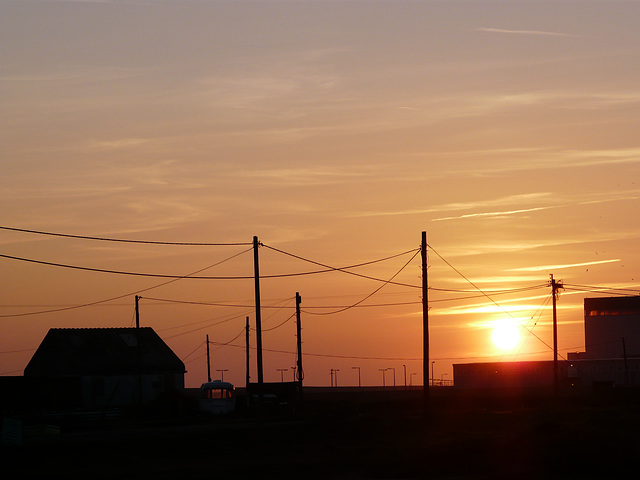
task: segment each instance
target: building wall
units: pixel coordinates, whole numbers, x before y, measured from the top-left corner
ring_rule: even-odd
[[[600,358],[622,358],[626,352],[627,357],[640,356],[640,296],[632,297],[588,298],[584,300],[585,321],[584,325],[586,351],[584,357],[593,359]]]
[[[605,384],[618,387],[625,386],[636,386],[640,385],[640,359],[628,359],[625,363],[624,359],[619,358],[617,359],[598,359],[576,360],[568,362],[567,373],[570,384],[585,386],[592,386],[600,384]]]
[[[461,364],[453,364],[454,376],[454,386],[462,388],[495,389],[526,389],[552,387],[554,383],[553,361],[535,362],[504,362]],[[566,366],[562,365],[561,367],[566,373]]]
[[[146,374],[141,376],[133,375],[109,376],[82,376],[82,406],[86,409],[99,409],[148,404],[158,399],[161,394],[174,391],[184,392],[184,374]]]
[[[636,356],[640,355],[640,315],[604,315],[600,316],[590,316],[585,318],[585,338],[586,352],[589,358],[623,358],[625,348],[627,356]],[[623,337],[625,347],[623,349]]]

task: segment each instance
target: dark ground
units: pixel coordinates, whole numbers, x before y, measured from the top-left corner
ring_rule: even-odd
[[[640,407],[636,401],[524,399],[497,399],[451,396],[432,397],[430,415],[425,419],[422,414],[421,395],[409,393],[377,397],[373,394],[355,395],[308,395],[303,413],[277,412],[263,415],[262,419],[240,414],[219,418],[184,416],[179,418],[123,419],[99,425],[64,427],[59,435],[38,435],[25,438],[22,446],[1,448],[0,453],[2,478],[133,479],[267,478],[336,479],[487,479],[596,478],[637,477],[640,466]]]

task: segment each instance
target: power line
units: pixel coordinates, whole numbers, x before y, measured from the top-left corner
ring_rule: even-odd
[[[156,278],[183,279],[187,278],[198,280],[241,280],[254,279],[254,276],[206,276],[184,275],[159,274],[114,270],[58,263],[15,256],[0,254],[0,258],[5,258],[13,260],[50,266],[63,268],[102,273],[131,276],[151,277]],[[329,267],[325,270],[293,273],[286,274],[260,275],[261,279],[281,278],[285,277],[309,275],[334,271],[339,271],[361,277],[382,282],[385,281],[377,278],[349,272],[343,269],[352,268],[381,261],[381,260],[354,265],[346,267],[338,268]],[[416,286],[412,285],[395,282],[390,282],[391,284],[416,288]],[[241,254],[251,250],[249,249],[241,252]]]
[[[67,234],[17,228],[4,226],[0,226],[0,229],[19,232],[50,236],[70,238],[99,241],[127,243],[162,245],[183,246],[241,246],[252,245],[252,242],[234,242],[224,243],[194,242],[181,242],[159,241],[138,240],[110,238],[91,236]]]
[[[464,275],[443,257],[434,249],[429,245],[427,246],[444,262],[464,279],[481,293],[488,299],[496,306],[510,317],[515,321],[515,320],[511,313],[504,308],[500,305],[490,296]],[[532,335],[536,338],[548,348],[551,349],[553,348],[543,340],[524,325],[523,326],[520,322],[516,322],[521,326],[527,330]]]
[[[303,355],[313,357],[338,358],[346,359],[365,360],[401,361],[421,361],[423,358],[389,357],[376,357],[354,356],[339,355],[319,354],[305,352]],[[263,349],[263,351],[274,353],[291,354],[295,356],[296,352],[272,349]],[[247,346],[234,344],[228,343],[230,344],[218,344],[223,346],[227,346],[244,349]],[[249,347],[254,351],[257,347]],[[219,343],[215,342],[210,342],[213,343]]]
[[[79,266],[38,260],[1,254],[0,257],[14,260],[45,265],[64,268],[79,270],[122,275],[160,278],[181,279],[190,278],[188,279],[209,280],[230,280],[253,279],[253,276],[195,276],[160,274],[143,273],[122,271]]]
[[[608,292],[612,295],[627,295],[630,293],[640,294],[640,289],[622,288],[613,287],[597,286],[590,286],[570,284],[565,284],[569,287],[575,287],[573,288],[568,288],[568,290],[581,291],[595,293],[603,293]],[[615,293],[617,292],[625,292],[623,293]]]
[[[263,327],[262,331],[263,333],[266,332],[272,331],[277,329],[284,325],[288,322],[293,318],[294,318],[296,314],[294,313],[291,315],[285,320],[279,324],[275,326],[268,329],[264,329]]]
[[[356,268],[381,262],[399,257],[415,251],[415,253],[412,258],[416,256],[419,251],[414,249],[373,261],[342,267],[334,267],[315,261],[272,247],[268,245],[260,244],[264,247],[285,255],[313,264],[323,267],[328,269],[321,272],[333,271],[339,271],[351,275],[375,281],[413,288],[422,288],[420,286],[396,282],[392,282],[377,278],[349,271],[349,269]],[[313,272],[314,273],[320,273],[321,271]]]
[[[359,305],[374,295],[384,287],[388,284],[393,283],[392,280],[405,269],[418,254],[421,250],[416,250],[412,257],[393,275],[390,279],[386,281],[371,293],[359,301],[351,305],[335,310],[331,312],[315,313],[307,312],[313,315],[330,315],[342,312],[355,307]]]
[[[251,248],[233,255],[223,260],[183,276],[149,287],[129,293],[106,299],[88,303],[72,306],[55,309],[46,310],[34,312],[26,312],[18,314],[0,315],[0,318],[17,317],[57,312],[98,305],[101,304],[127,297],[164,286],[185,278],[194,278],[191,276],[206,270],[217,266],[245,253],[251,251]]]
[[[179,304],[193,305],[208,306],[227,307],[244,308],[252,308],[255,306],[252,304],[237,304],[221,302],[213,302],[193,301],[170,299],[159,298],[153,297],[143,297],[144,299],[160,302]],[[273,305],[262,305],[261,308],[268,309],[282,308],[284,307]],[[292,297],[285,300],[288,301],[292,299]]]

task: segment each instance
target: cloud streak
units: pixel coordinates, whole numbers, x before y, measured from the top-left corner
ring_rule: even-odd
[[[611,259],[609,260],[595,261],[569,264],[547,265],[537,266],[531,267],[527,267],[508,269],[505,271],[522,272],[529,272],[540,271],[555,270],[588,266],[593,265],[605,264],[619,262],[623,260],[619,259]]]
[[[522,30],[504,29],[496,28],[483,27],[475,29],[476,31],[492,33],[506,34],[527,35],[544,36],[565,37],[569,37],[576,38],[583,37],[580,35],[576,35],[557,32],[544,31],[536,30]]]

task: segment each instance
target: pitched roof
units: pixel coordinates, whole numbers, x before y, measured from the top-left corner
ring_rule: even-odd
[[[142,328],[110,328],[50,329],[24,371],[25,376],[107,375],[121,375],[163,373],[186,373],[184,364],[151,327]]]

